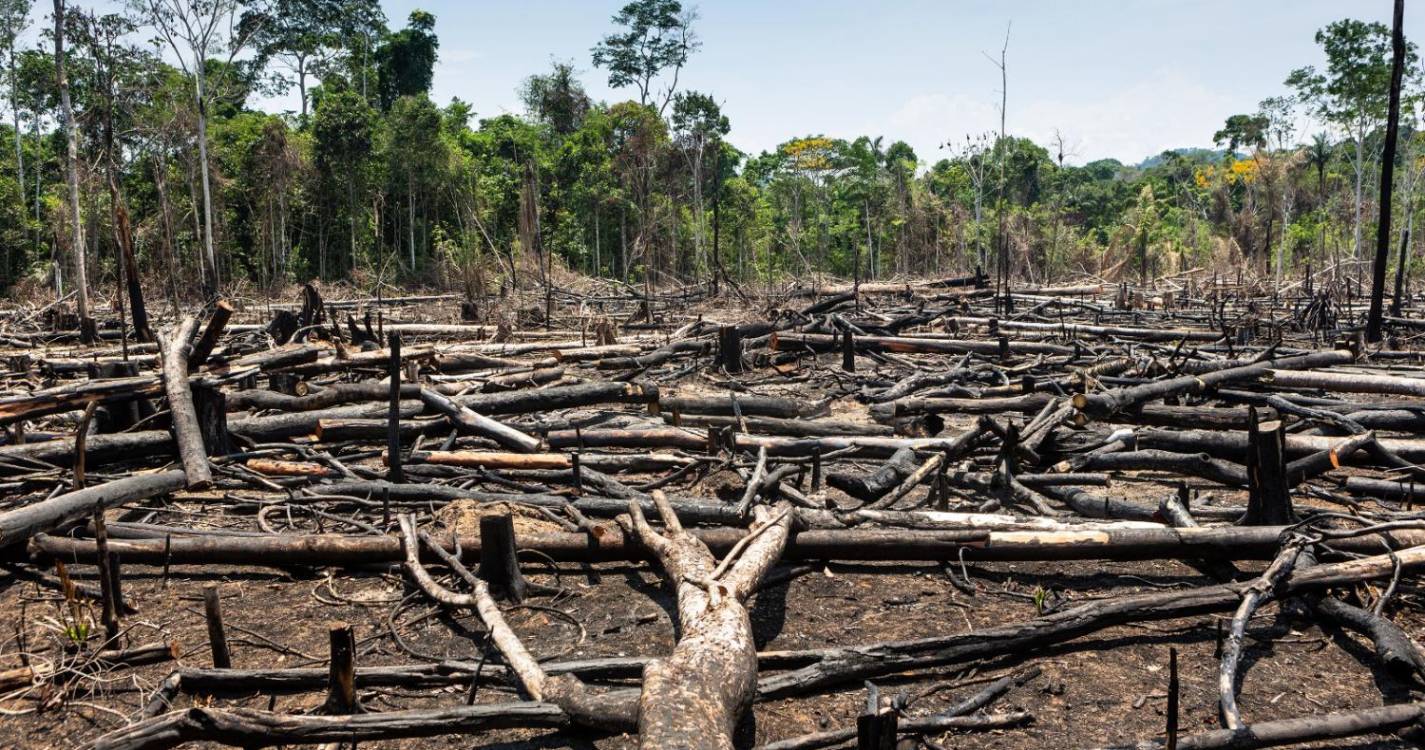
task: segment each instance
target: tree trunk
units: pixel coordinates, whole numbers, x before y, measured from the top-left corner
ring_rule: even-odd
[[[1395,0],[1393,18],[1392,47],[1393,53],[1387,126],[1383,148],[1376,250],[1372,271],[1372,287],[1365,338],[1372,343],[1382,339],[1383,300],[1388,262],[1395,158],[1397,146],[1400,112],[1400,98],[1406,50],[1403,29],[1404,0]]]
[[[15,64],[15,50],[14,41],[12,36],[8,52],[8,57],[11,87],[10,100],[13,119],[16,161],[16,167],[18,175],[18,186],[22,214],[25,201],[24,198],[26,190],[25,167],[23,153],[23,144],[18,96],[18,83],[17,70]],[[9,254],[10,249],[7,244],[5,262],[3,270],[4,277],[8,280],[11,267]]]
[[[70,209],[70,219],[72,224],[71,249],[73,257],[77,295],[77,310],[80,321],[81,332],[86,342],[93,341],[93,322],[91,317],[85,258],[85,237],[82,214],[78,172],[78,143],[65,64],[64,35],[64,21],[65,13],[64,0],[54,0],[55,16],[55,59],[57,83],[60,93],[62,114],[67,145],[66,163]]]
[[[1392,316],[1399,316],[1402,312],[1405,293],[1405,271],[1409,257],[1409,245],[1413,222],[1413,218],[1407,207],[1408,222],[1401,234],[1398,262],[1396,273],[1394,294],[1390,312]]]
[[[661,491],[653,494],[667,534],[656,533],[645,521],[640,504],[629,503],[636,537],[656,556],[677,592],[680,636],[671,656],[646,665],[638,715],[639,743],[642,748],[687,748],[732,749],[735,725],[750,706],[756,692],[757,656],[746,600],[780,557],[788,538],[792,514],[789,506],[782,505],[772,510],[759,506],[756,526],[740,556],[732,553],[719,565],[706,545],[685,531]]]
[[[208,291],[211,296],[217,294],[221,287],[221,276],[215,253],[213,235],[213,217],[207,141],[207,115],[204,85],[205,74],[203,68],[204,61],[200,60],[194,72],[195,90],[195,97],[197,109],[198,141],[203,203],[204,243],[205,258],[209,268]]]
[[[201,490],[212,485],[212,476],[202,431],[194,406],[188,371],[190,352],[190,341],[197,327],[197,317],[187,316],[164,343],[162,378],[169,405],[171,426],[190,489]]]

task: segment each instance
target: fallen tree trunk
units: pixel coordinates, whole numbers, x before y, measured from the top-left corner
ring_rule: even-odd
[[[578,407],[602,403],[657,403],[659,396],[658,388],[652,385],[617,382],[593,382],[574,385],[470,395],[451,399],[456,403],[486,415],[499,415],[520,414]]]
[[[1243,466],[1212,457],[1205,453],[1181,453],[1172,451],[1148,449],[1144,450],[1106,453],[1088,456],[1077,467],[1086,471],[1146,471],[1174,472],[1194,476],[1232,487],[1245,487],[1247,483],[1247,471]]]
[[[234,309],[228,301],[219,299],[214,306],[212,315],[201,336],[193,345],[187,366],[190,372],[201,368],[208,360],[221,338]]]
[[[420,398],[427,407],[445,416],[463,433],[487,438],[506,448],[526,453],[538,451],[541,447],[541,441],[503,423],[480,414],[464,405],[456,403],[449,398],[431,389],[422,387],[419,391]]]
[[[723,396],[672,396],[659,400],[658,405],[660,411],[687,414],[730,416],[738,415],[774,417],[788,419],[815,417],[829,414],[829,401],[792,399],[762,396],[750,396],[730,393]]]
[[[899,719],[896,724],[896,734],[903,735],[936,734],[960,731],[979,731],[1005,728],[1023,725],[1032,721],[1033,716],[1024,710],[1004,713],[981,715],[944,714],[929,716],[912,716]],[[757,746],[754,750],[816,750],[820,748],[841,746],[856,740],[858,736],[858,727],[848,729],[826,731]]]
[[[878,424],[866,424],[843,420],[819,419],[799,419],[753,416],[745,416],[740,419],[733,416],[707,416],[695,414],[680,414],[664,411],[663,416],[666,422],[680,426],[707,428],[733,428],[759,434],[805,437],[852,436],[891,436],[896,433],[892,427]]]
[[[960,451],[967,434],[979,432],[973,429],[951,436],[928,438],[909,438],[870,436],[826,436],[804,438],[742,434],[735,434],[735,448],[755,451],[765,446],[771,456],[807,456],[852,448],[869,455],[890,455],[902,448],[932,451]],[[546,437],[549,448],[564,449],[580,447],[677,448],[694,451],[704,451],[707,445],[707,432],[686,428],[650,428],[644,429],[551,430]]]
[[[794,560],[821,560],[974,561],[1190,559],[1265,560],[1273,558],[1282,527],[1125,528],[1061,531],[929,531],[894,529],[815,529],[792,534],[784,557]],[[353,566],[400,561],[399,538],[383,535],[285,534],[279,535],[174,537],[167,546],[164,539],[110,540],[109,547],[130,563],[152,564],[170,560],[173,564],[298,565]],[[614,527],[605,527],[605,533],[592,541],[588,534],[560,532],[524,535],[518,540],[519,548],[534,550],[564,561],[645,560],[645,551]],[[42,535],[34,538],[33,551],[66,560],[94,561],[94,541]],[[731,549],[747,535],[743,529],[719,527],[687,530],[718,554]],[[1380,550],[1379,538],[1335,540],[1333,546],[1344,551],[1369,553]],[[1399,548],[1425,543],[1425,531],[1397,531],[1384,536]],[[461,553],[468,557],[480,553],[479,537],[460,537]]]
[[[1403,680],[1425,678],[1425,656],[1406,632],[1382,614],[1366,610],[1347,603],[1333,596],[1310,597],[1309,603],[1313,611],[1339,625],[1362,634],[1371,640],[1377,658],[1394,677]]]
[[[1136,432],[1139,448],[1189,453],[1204,452],[1220,458],[1244,459],[1249,445],[1248,436],[1244,433],[1221,432],[1178,429],[1143,429]],[[1292,433],[1285,435],[1285,449],[1287,453],[1299,457],[1314,454],[1327,454],[1349,443],[1340,437]],[[1425,439],[1377,438],[1374,442],[1389,451],[1411,461],[1425,462]],[[1349,456],[1338,450],[1338,458],[1343,461]]]
[[[292,395],[275,391],[255,389],[235,391],[227,395],[227,405],[230,411],[267,409],[288,412],[303,412],[329,408],[348,403],[385,401],[389,399],[390,390],[387,384],[376,382],[360,382],[356,383],[335,383],[323,386],[318,390],[301,395]],[[402,398],[420,398],[420,386],[413,384],[402,384]]]
[[[1420,397],[1425,396],[1425,378],[1373,375],[1357,372],[1314,371],[1310,372],[1270,369],[1262,377],[1262,382],[1281,388],[1324,390],[1334,392],[1400,395]]]
[[[0,550],[24,543],[36,535],[82,519],[101,509],[173,492],[185,488],[188,476],[182,471],[175,470],[149,474],[137,474],[63,494],[0,514]]]
[[[189,380],[190,344],[197,327],[197,317],[189,315],[163,342],[163,363],[161,375],[170,413],[170,423],[180,459],[188,478],[188,488],[197,490],[206,489],[212,485],[212,475],[201,427],[194,407],[192,390]]]
[[[227,424],[229,432],[256,442],[267,442],[315,433],[323,421],[368,416],[386,412],[386,405],[359,404],[325,410],[234,419]],[[173,455],[176,447],[172,435],[162,429],[107,435],[92,435],[87,437],[84,448],[87,463],[91,468],[107,462]],[[19,470],[5,459],[42,461],[60,465],[68,464],[74,456],[76,441],[72,436],[62,439],[0,447],[0,474],[13,474]],[[400,408],[403,417],[412,417],[423,409],[419,401],[402,401]],[[387,420],[381,419],[383,430]]]
[[[1176,750],[1245,750],[1343,738],[1395,731],[1413,726],[1425,716],[1425,703],[1409,703],[1395,705],[1253,723],[1238,729],[1220,729],[1177,738]],[[1107,746],[1101,750],[1165,750],[1170,747],[1164,740],[1153,739],[1126,745]]]
[[[815,664],[763,679],[758,689],[763,697],[777,698],[884,675],[1027,651],[1063,642],[1119,624],[1186,617],[1236,609],[1253,582],[1215,585],[1186,590],[1162,591],[1090,602],[1027,621],[978,629],[965,634],[927,638],[848,649],[829,649],[825,658]],[[1278,585],[1278,596],[1344,585],[1392,575],[1397,563],[1407,571],[1425,566],[1425,546],[1415,546],[1406,550],[1296,571]]]
[[[720,565],[704,543],[684,530],[661,492],[653,494],[666,530],[660,535],[647,523],[637,502],[629,505],[634,533],[640,543],[656,556],[676,590],[680,634],[671,656],[646,665],[638,715],[639,745],[643,748],[672,748],[732,750],[735,725],[752,704],[757,676],[757,655],[746,601],[781,555],[790,531],[791,508],[784,503],[773,510],[758,506],[756,520],[744,546],[735,547]]]
[[[901,353],[930,353],[953,354],[973,353],[987,355],[997,355],[1001,353],[1026,354],[1074,355],[1076,351],[1075,347],[1055,344],[1012,340],[1003,343],[983,340],[962,340],[926,338],[865,336],[853,336],[855,351],[879,351]],[[824,352],[837,351],[841,345],[838,337],[826,334],[806,334],[773,332],[768,347],[775,351],[801,351]]]
[[[1040,411],[1054,400],[1053,394],[1036,392],[1017,396],[974,398],[942,398],[938,397],[906,398],[871,406],[871,414],[879,420],[886,421],[903,416],[926,414],[957,413],[966,414],[997,414],[1007,412],[1032,413]]]
[[[277,745],[362,742],[471,733],[508,727],[564,728],[569,724],[567,715],[551,703],[523,702],[420,710],[405,710],[332,716],[288,714],[237,708],[229,709],[194,707],[134,723],[98,738],[93,750],[156,750],[175,747],[190,742],[210,742],[245,748],[269,747]]]
[[[1210,388],[1230,383],[1261,378],[1274,370],[1307,369],[1350,363],[1354,358],[1350,351],[1336,350],[1241,365],[1226,366],[1222,369],[1150,382],[1138,385],[1112,389],[1092,394],[1074,394],[1073,405],[1089,417],[1102,419],[1118,412],[1148,402],[1179,395],[1200,393]]]
[[[439,465],[494,469],[568,469],[573,467],[574,458],[572,454],[560,453],[508,453],[488,451],[416,451],[406,459],[412,463],[425,463]],[[694,461],[690,458],[669,454],[590,454],[579,454],[580,465],[601,470],[632,471],[656,471],[682,467]]]
[[[958,326],[986,328],[1002,331],[1021,331],[1043,333],[1066,338],[1074,338],[1080,336],[1093,336],[1134,339],[1144,341],[1166,342],[1179,341],[1210,342],[1220,340],[1222,336],[1221,332],[1204,330],[1097,325],[1078,323],[1056,323],[991,319],[983,317],[957,316],[948,319]]]

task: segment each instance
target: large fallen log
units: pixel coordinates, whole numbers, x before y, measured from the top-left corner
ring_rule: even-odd
[[[732,428],[758,434],[807,437],[844,436],[890,436],[896,433],[890,425],[866,424],[845,420],[819,419],[787,419],[772,417],[746,416],[740,418],[733,416],[712,416],[681,414],[664,411],[663,415],[665,422],[679,426],[706,428]]]
[[[1206,453],[1216,457],[1243,462],[1249,445],[1248,436],[1244,433],[1193,430],[1187,429],[1142,429],[1135,432],[1140,449],[1156,449],[1184,453]],[[1333,436],[1290,433],[1285,436],[1285,449],[1288,454],[1297,457],[1333,451],[1343,446],[1343,438]],[[1401,457],[1416,462],[1425,461],[1425,440],[1401,438],[1378,438],[1373,442]],[[1344,452],[1338,456],[1343,463],[1348,457]]]
[[[190,315],[168,336],[163,338],[163,363],[161,375],[170,413],[170,422],[178,453],[188,478],[188,488],[193,489],[205,489],[212,485],[212,473],[203,439],[203,431],[196,413],[188,374],[192,340],[198,324],[197,317]]]
[[[1217,331],[1174,328],[1158,328],[1127,326],[1108,326],[1069,322],[1059,323],[992,319],[983,317],[956,316],[947,319],[957,326],[989,329],[993,331],[1022,331],[1048,334],[1064,338],[1075,338],[1081,336],[1091,336],[1132,339],[1158,342],[1181,341],[1210,342],[1220,340],[1223,335]]]
[[[760,396],[751,396],[730,393],[722,396],[671,396],[660,399],[657,404],[660,411],[687,414],[730,416],[738,415],[775,417],[787,419],[822,416],[829,413],[829,400],[805,400]]]
[[[488,451],[417,451],[410,454],[407,459],[412,463],[422,463],[473,468],[502,469],[571,469],[574,464],[574,455],[564,453],[511,453]],[[584,453],[579,455],[580,465],[599,470],[632,471],[657,471],[686,466],[696,459],[670,454],[604,454]]]
[[[1174,396],[1202,393],[1210,388],[1230,383],[1261,378],[1276,370],[1308,369],[1350,363],[1354,358],[1350,351],[1336,350],[1225,367],[1215,370],[1102,391],[1094,394],[1074,394],[1073,405],[1089,417],[1100,419],[1147,402]]]
[[[232,419],[227,425],[229,432],[255,442],[267,442],[312,434],[324,420],[371,418],[386,412],[386,406],[377,404],[357,404],[323,410]],[[109,462],[175,455],[175,445],[172,435],[163,429],[88,436],[85,445],[86,462],[92,467]],[[12,461],[43,461],[61,466],[69,464],[74,456],[76,441],[72,436],[60,439],[0,447],[0,475],[14,474],[21,470]],[[400,409],[402,417],[411,417],[421,412],[423,405],[418,401],[401,401]]]
[[[345,403],[386,401],[389,397],[389,386],[378,382],[359,382],[355,383],[333,383],[302,395],[293,395],[275,391],[255,389],[233,391],[227,395],[227,405],[230,411],[258,410],[263,409],[289,412],[308,411],[331,408]],[[413,399],[420,396],[420,386],[413,384],[403,384],[401,397]]]
[[[1076,352],[1074,347],[1047,343],[1011,340],[1003,343],[983,340],[960,340],[932,338],[853,336],[853,343],[856,351],[879,351],[901,353],[929,353],[952,354],[973,353],[987,355],[997,355],[1001,353],[1071,355]],[[826,334],[806,334],[774,332],[768,346],[775,351],[800,351],[823,352],[839,351],[841,345],[838,337]]]
[[[1018,396],[971,398],[910,397],[872,405],[871,414],[880,421],[889,421],[895,418],[909,415],[955,413],[968,414],[997,414],[1007,412],[1034,413],[1039,411],[1055,399],[1052,393],[1028,393]]]
[[[480,414],[465,405],[455,403],[449,398],[431,389],[422,387],[418,390],[421,401],[429,408],[445,416],[463,433],[487,438],[508,449],[529,453],[540,450],[542,444],[539,439],[524,433],[503,423]]]
[[[136,474],[56,496],[0,514],[0,550],[24,543],[39,533],[46,532],[90,516],[97,509],[103,509],[184,489],[187,483],[187,473],[178,470],[146,474]]]
[[[335,715],[282,714],[250,709],[194,707],[137,722],[100,737],[93,745],[94,750],[159,750],[193,742],[208,742],[246,748],[256,748],[280,745],[365,742],[457,734],[469,734],[499,728],[562,728],[569,724],[567,715],[551,703],[522,702],[444,708]]]
[[[804,456],[850,449],[869,455],[890,455],[902,448],[931,451],[958,451],[963,447],[966,434],[979,434],[976,429],[950,436],[930,438],[908,438],[873,436],[826,436],[802,438],[735,433],[735,448],[754,451],[765,447],[771,456]],[[661,448],[676,448],[698,451],[707,449],[708,439],[705,431],[686,428],[648,428],[635,429],[553,430],[546,437],[549,447],[555,449],[586,447]]]
[[[746,602],[785,549],[791,523],[790,507],[784,504],[773,509],[758,506],[755,523],[744,544],[737,545],[720,564],[706,545],[683,528],[661,492],[653,494],[666,530],[661,534],[651,529],[637,503],[629,504],[634,532],[640,543],[656,556],[676,591],[680,634],[670,657],[654,660],[645,667],[638,713],[639,746],[643,748],[673,748],[731,750],[735,726],[751,705],[755,692],[758,660]]]
[[[616,382],[591,382],[572,385],[455,397],[451,401],[486,415],[500,415],[521,414],[579,407],[603,403],[657,403],[660,394],[656,385]]]
[[[1272,369],[1263,375],[1262,381],[1278,388],[1323,390],[1335,392],[1398,395],[1425,397],[1425,378],[1404,377],[1385,375],[1374,375],[1358,372],[1319,371],[1305,372]]]
[[[22,395],[0,397],[0,423],[9,423],[81,408],[88,402],[107,403],[115,401],[126,401],[138,397],[155,395],[161,391],[162,385],[158,378],[150,376],[95,379],[45,389]]]
[[[157,375],[137,375],[128,377],[92,379],[53,387],[26,394],[0,397],[0,425],[83,408],[86,403],[93,401],[103,404],[156,395],[164,391],[163,379]],[[320,349],[309,346],[293,345],[245,355],[221,363],[210,365],[204,372],[191,375],[190,380],[207,385],[215,385],[242,377],[248,374],[315,359]]]
[[[1145,528],[1003,531],[969,530],[943,531],[891,529],[814,529],[792,533],[784,557],[794,560],[1000,561],[1185,559],[1264,560],[1273,558],[1282,527],[1256,526],[1252,527]],[[168,546],[164,539],[110,540],[109,547],[129,562],[191,564],[356,566],[400,561],[400,539],[386,535],[288,534],[277,536],[174,536]],[[581,533],[558,532],[524,535],[517,540],[520,549],[536,550],[560,561],[646,560],[645,550],[615,528],[606,526],[596,539]],[[94,561],[95,541],[42,535],[35,537],[31,551],[65,560]],[[731,549],[747,535],[739,528],[712,527],[687,530],[718,554]],[[1344,551],[1367,553],[1380,550],[1379,538],[1338,540],[1332,545]],[[1425,543],[1425,532],[1404,530],[1387,535],[1393,546],[1407,547]],[[459,538],[461,553],[473,560],[480,550],[479,537]]]
[[[1212,457],[1206,453],[1182,453],[1163,450],[1146,449],[1135,451],[1113,452],[1090,456],[1076,466],[1083,471],[1148,471],[1171,472],[1195,476],[1228,486],[1243,487],[1247,485],[1247,471],[1243,466]]]
[[[1220,729],[1197,734],[1177,737],[1175,747],[1179,750],[1245,750],[1339,739],[1364,735],[1392,732],[1416,725],[1425,715],[1425,703],[1407,703],[1394,705],[1252,723],[1239,729]],[[1125,745],[1107,746],[1101,750],[1166,750],[1171,747],[1165,740],[1153,739]]]

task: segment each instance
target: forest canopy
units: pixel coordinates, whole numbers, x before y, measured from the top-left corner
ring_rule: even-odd
[[[111,290],[129,251],[144,282],[172,298],[244,284],[263,290],[318,279],[454,286],[472,294],[537,282],[555,267],[632,283],[714,278],[734,283],[771,282],[818,272],[863,279],[989,271],[1004,256],[1014,277],[1032,282],[1075,276],[1146,278],[1198,268],[1251,268],[1281,277],[1307,265],[1358,273],[1374,226],[1391,59],[1389,28],[1346,18],[1315,34],[1325,64],[1282,71],[1281,89],[1266,94],[1257,110],[1231,115],[1212,136],[1217,149],[1174,149],[1132,165],[1109,159],[1071,165],[1063,142],[1037,143],[1009,132],[946,133],[943,147],[930,155],[873,134],[850,139],[792,133],[774,150],[744,154],[718,92],[688,89],[681,70],[700,49],[695,10],[674,0],[634,0],[614,14],[583,60],[559,60],[529,75],[518,91],[524,113],[479,117],[477,102],[431,100],[431,85],[440,47],[434,15],[420,10],[389,20],[375,0],[134,0],[108,13],[59,1],[48,16],[25,0],[0,0],[0,74],[8,116],[0,132],[0,286],[68,290],[78,283]],[[1412,44],[1408,53],[1394,196],[1399,242],[1408,248],[1425,161],[1420,64]],[[604,76],[627,100],[597,102],[583,87],[583,76]],[[294,92],[298,111],[264,112],[258,102]]]

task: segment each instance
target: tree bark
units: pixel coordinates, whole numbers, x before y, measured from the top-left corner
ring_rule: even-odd
[[[1379,210],[1376,249],[1372,270],[1372,287],[1366,329],[1366,339],[1370,342],[1378,342],[1382,339],[1383,299],[1386,283],[1386,273],[1389,256],[1394,172],[1399,127],[1401,90],[1406,53],[1406,46],[1403,28],[1404,0],[1394,0],[1392,46],[1392,61],[1386,129],[1382,153]]]
[[[186,317],[164,342],[163,366],[161,376],[169,405],[171,426],[190,489],[204,489],[212,485],[212,473],[202,435],[202,430],[195,411],[191,386],[189,381],[190,343],[197,326],[197,318],[191,315]]]
[[[732,749],[734,727],[750,706],[756,691],[757,657],[746,601],[781,555],[790,532],[791,511],[784,503],[772,511],[759,506],[749,542],[718,565],[707,545],[685,531],[661,491],[653,494],[667,533],[655,532],[645,519],[640,504],[629,504],[635,537],[656,556],[677,593],[680,635],[671,656],[647,664],[638,714],[639,743],[642,748]]]
[[[94,341],[94,323],[91,315],[85,255],[86,249],[85,235],[82,215],[78,169],[78,135],[75,123],[65,62],[64,34],[65,6],[64,0],[54,0],[54,34],[56,79],[61,101],[61,110],[66,138],[66,169],[68,186],[71,229],[71,252],[74,265],[77,300],[77,312],[79,317],[81,338],[86,342]]]

